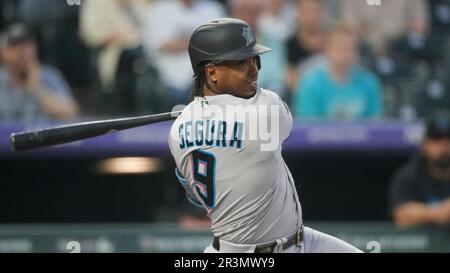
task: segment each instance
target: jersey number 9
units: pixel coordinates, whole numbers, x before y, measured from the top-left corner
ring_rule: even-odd
[[[199,194],[205,205],[209,208],[215,208],[215,178],[216,160],[214,155],[210,153],[200,150],[196,150],[191,153],[192,157],[193,175],[196,187]]]

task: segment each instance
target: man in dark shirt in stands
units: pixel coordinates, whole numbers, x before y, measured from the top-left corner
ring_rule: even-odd
[[[400,227],[407,227],[425,225],[450,226],[450,113],[442,111],[433,115],[427,122],[426,135],[419,149],[419,153],[397,172],[392,182],[390,192],[390,198],[392,213],[396,225]]]

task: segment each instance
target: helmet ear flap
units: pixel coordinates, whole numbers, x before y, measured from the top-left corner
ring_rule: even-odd
[[[256,64],[258,68],[259,71],[261,68],[261,59],[259,55],[255,57]]]

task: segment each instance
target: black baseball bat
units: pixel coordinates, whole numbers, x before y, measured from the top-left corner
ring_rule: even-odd
[[[23,151],[43,147],[71,142],[98,136],[112,132],[136,127],[164,121],[174,119],[180,115],[181,111],[172,112],[135,117],[114,119],[77,123],[38,130],[23,132],[13,133],[10,135],[11,147],[13,151]]]

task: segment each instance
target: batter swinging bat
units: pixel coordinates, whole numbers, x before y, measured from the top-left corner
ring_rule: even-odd
[[[114,119],[79,123],[66,125],[44,129],[25,132],[14,133],[10,135],[11,146],[13,151],[21,151],[76,141],[106,134],[112,132],[136,127],[164,121],[168,120],[175,119],[180,115],[181,111],[171,112],[158,114],[127,118]]]

